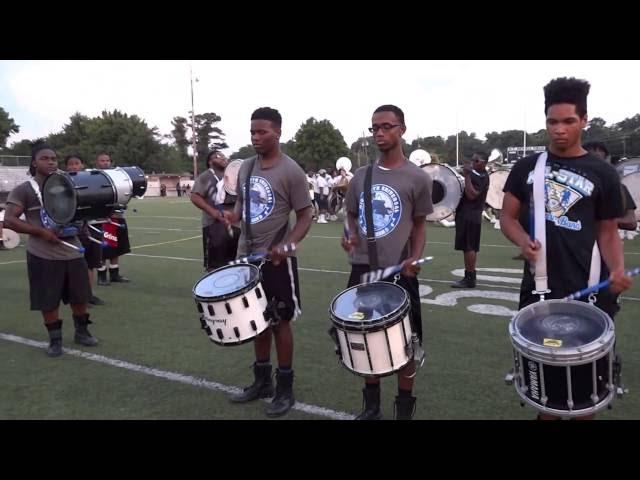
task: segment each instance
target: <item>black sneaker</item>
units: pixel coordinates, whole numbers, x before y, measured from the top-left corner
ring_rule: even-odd
[[[98,297],[94,295],[92,295],[89,301],[89,304],[94,305],[99,305],[97,306],[104,305],[105,305],[105,302]]]

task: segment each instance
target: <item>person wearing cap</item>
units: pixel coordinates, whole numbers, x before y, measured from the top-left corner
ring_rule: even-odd
[[[94,346],[98,344],[97,339],[91,335],[87,327],[91,323],[87,309],[91,293],[87,263],[81,251],[81,245],[76,233],[65,237],[66,245],[54,229],[45,227],[45,222],[51,222],[43,208],[41,191],[47,177],[58,170],[58,161],[55,151],[46,144],[37,144],[32,151],[29,172],[32,178],[14,188],[9,194],[5,218],[5,226],[17,232],[29,235],[26,250],[31,310],[41,312],[49,337],[49,345],[45,352],[52,358],[62,355],[62,321],[59,317],[59,302],[70,303],[75,326],[75,343],[85,346]],[[26,221],[18,219],[24,212]]]

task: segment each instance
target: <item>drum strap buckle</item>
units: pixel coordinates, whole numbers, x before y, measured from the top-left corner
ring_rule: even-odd
[[[547,294],[551,292],[551,290],[549,289],[545,289],[543,290],[534,290],[533,289],[532,294],[541,296],[540,297],[540,301],[544,301],[545,299],[545,294]]]
[[[592,292],[588,297],[588,301],[591,305],[595,304],[597,300],[597,296],[595,292]]]
[[[396,284],[400,280],[401,276],[399,273],[397,274],[395,274],[393,278],[393,283]]]

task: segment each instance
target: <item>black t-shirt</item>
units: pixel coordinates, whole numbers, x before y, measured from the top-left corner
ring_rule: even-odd
[[[464,191],[456,211],[456,218],[462,217],[468,220],[473,219],[481,222],[482,212],[484,207],[489,186],[489,176],[487,172],[478,172],[474,170],[468,174],[474,189],[478,191],[479,195],[473,200],[468,199]]]
[[[596,225],[598,221],[622,217],[623,205],[620,180],[615,168],[589,153],[578,157],[558,157],[549,152],[545,171],[547,273],[548,277],[548,287],[551,291],[546,298],[560,298],[586,287],[588,283],[593,245],[596,240]],[[532,197],[534,168],[539,154],[519,160],[511,170],[503,190],[513,195],[522,203],[520,221],[525,231],[529,233],[530,201]],[[538,296],[531,293],[536,284],[526,261],[521,289],[520,308],[539,300]]]

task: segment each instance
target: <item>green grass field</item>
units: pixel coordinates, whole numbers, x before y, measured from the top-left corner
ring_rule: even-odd
[[[43,350],[47,337],[39,312],[30,312],[24,246],[0,253],[0,379],[0,419],[265,419],[263,401],[240,406],[229,404],[224,388],[250,384],[254,346],[220,347],[210,342],[202,330],[190,290],[202,274],[199,210],[183,199],[147,199],[132,202],[128,216],[133,253],[120,260],[121,270],[133,283],[95,288],[96,292],[108,305],[91,309],[92,331],[101,343],[95,349],[74,345],[71,313],[67,307],[61,308],[65,347],[73,351],[53,360]],[[512,366],[512,354],[507,331],[508,311],[518,308],[512,299],[518,291],[519,273],[482,271],[475,297],[453,299],[439,296],[453,291],[448,284],[458,278],[451,271],[462,268],[462,255],[452,249],[454,230],[429,225],[426,254],[435,256],[434,261],[424,266],[420,277],[423,293],[422,307],[427,361],[418,374],[415,390],[418,400],[416,419],[527,419],[536,416],[532,408],[522,408],[514,388],[504,384],[504,375]],[[360,412],[362,380],[340,366],[327,330],[331,326],[327,311],[332,298],[346,288],[348,265],[339,243],[342,227],[340,222],[314,226],[298,250],[303,314],[294,325],[295,351],[294,357],[296,408],[283,419],[325,419]],[[623,376],[630,394],[614,402],[614,408],[598,416],[604,419],[640,419],[640,327],[635,323],[640,309],[640,287],[637,281],[633,289],[625,293],[623,307],[616,320],[618,350],[624,358]],[[521,269],[521,262],[511,259],[517,251],[490,223],[484,223],[478,268]],[[385,418],[391,418],[396,377],[383,378],[383,407]],[[636,240],[624,243],[627,267],[640,265],[640,244]],[[494,305],[493,310],[502,315],[473,313],[484,308],[476,305]]]

